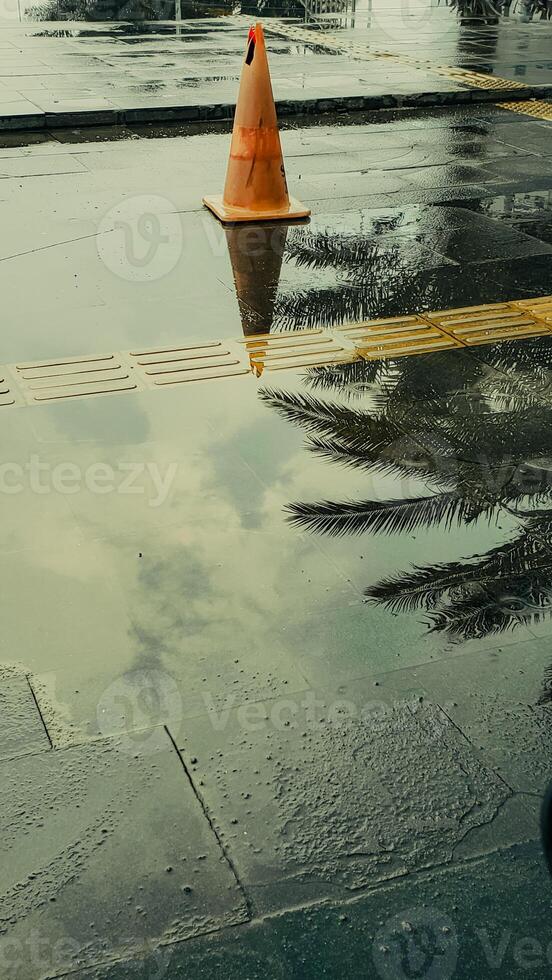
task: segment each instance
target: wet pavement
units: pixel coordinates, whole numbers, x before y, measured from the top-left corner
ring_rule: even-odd
[[[421,2],[411,11],[399,3],[380,2],[365,10],[361,5],[355,17],[305,23],[299,18],[267,17],[265,26],[274,88],[280,116],[408,105],[482,101],[502,92],[512,98],[541,97],[552,92],[552,23],[535,17],[527,23],[516,10],[496,24],[461,17],[454,7]],[[27,12],[27,22],[21,23],[9,0],[0,6],[0,130],[128,122],[232,118],[246,34],[251,22],[246,16],[209,17],[177,22],[81,23],[60,18],[62,11],[52,4],[34,7]]]
[[[220,191],[229,143],[224,127],[6,134],[0,141],[0,207],[2,216],[3,384],[18,397],[3,402],[3,463],[0,467],[2,656],[0,698],[2,863],[0,961],[7,980],[214,977],[463,977],[548,973],[552,892],[538,843],[538,808],[550,775],[552,675],[550,487],[551,334],[390,359],[335,358],[336,363],[290,369],[277,345],[313,343],[309,329],[552,294],[551,123],[492,106],[383,113],[291,124],[282,134],[290,188],[313,209],[309,224],[223,229],[200,205],[202,194]],[[102,374],[122,390],[102,397],[84,397],[78,372]],[[130,389],[140,363],[166,383],[151,390]],[[205,381],[191,384],[183,361],[201,346]],[[235,375],[227,358],[239,346],[251,356],[251,370]]]

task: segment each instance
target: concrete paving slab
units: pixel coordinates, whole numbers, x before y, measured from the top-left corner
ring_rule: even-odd
[[[533,640],[486,650],[479,649],[446,659],[437,664],[425,664],[390,675],[378,675],[373,708],[389,703],[401,691],[411,704],[439,703],[452,723],[463,732],[484,765],[496,772],[503,781],[519,793],[526,794],[526,804],[537,810],[549,777],[548,752],[543,750],[550,736],[550,681],[551,659],[550,644],[545,640]]]
[[[163,729],[155,742],[149,741],[145,752],[113,739],[64,751],[29,756],[2,768],[3,881],[0,902],[3,937],[1,947],[7,977],[33,980],[117,958],[155,943],[173,942],[248,918],[243,894],[195,795],[180,760]],[[118,889],[111,887],[115,875]]]
[[[551,268],[550,255],[540,256],[536,255],[515,263],[505,262],[496,262],[488,266],[489,272],[503,296],[506,283],[511,284],[512,293],[516,298],[523,299],[535,295],[535,286],[537,295],[542,295],[543,284],[548,282]],[[519,184],[514,190],[519,190]]]
[[[18,178],[40,176],[53,176],[77,173],[87,170],[82,162],[70,154],[56,156],[52,155],[47,158],[33,159],[3,159],[0,165],[0,178]]]
[[[549,962],[550,918],[549,883],[538,846],[530,844],[495,854],[459,867],[408,878],[379,888],[375,894],[363,897],[345,906],[338,904],[289,911],[217,937],[164,949],[166,959],[159,960],[159,950],[144,962],[137,960],[80,975],[78,980],[122,980],[143,968],[151,974],[161,961],[173,980],[184,980],[191,975],[206,980],[223,970],[230,980],[238,980],[245,974],[253,980],[261,980],[268,975],[315,980],[320,976],[338,980],[344,975],[366,978],[377,975],[397,977],[407,969],[432,971],[443,980],[468,980],[500,970],[501,977],[517,980],[521,969],[547,971]]]
[[[552,716],[549,707],[528,706],[515,701],[505,702],[493,695],[483,698],[472,698],[469,717],[463,717],[463,710],[452,709],[451,716],[454,721],[485,756],[488,764],[516,791],[533,795],[537,809],[549,782],[550,772],[548,763]]]
[[[260,707],[254,720],[237,716],[222,735],[213,733],[213,722],[196,719],[183,744],[194,779],[200,779],[207,807],[260,912],[315,899],[343,897],[377,882],[451,860],[458,844],[474,830],[493,821],[510,796],[505,786],[477,763],[467,741],[443,723],[438,709],[416,712],[398,703],[375,719],[361,713],[350,722],[348,690],[340,703],[323,699],[331,718],[313,721],[308,699]],[[373,701],[373,684],[363,689],[357,682],[355,705]],[[341,723],[339,709],[344,707],[345,718]],[[527,833],[534,833],[527,818]]]

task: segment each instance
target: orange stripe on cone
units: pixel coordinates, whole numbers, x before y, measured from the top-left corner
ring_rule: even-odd
[[[224,192],[222,196],[205,197],[202,202],[223,222],[251,221],[307,218],[311,211],[294,199],[289,197],[262,26],[258,23],[249,33],[241,77]]]

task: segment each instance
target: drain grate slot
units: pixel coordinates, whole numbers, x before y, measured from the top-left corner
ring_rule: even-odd
[[[153,369],[145,371],[147,376],[152,377],[167,375],[174,375],[189,372],[210,372],[219,368],[226,368],[241,365],[240,359],[224,360],[219,362],[199,365],[197,364],[182,365],[178,367],[172,366],[157,367]]]
[[[37,402],[82,397],[96,395],[115,393],[126,391],[137,390],[137,385],[130,381],[126,385],[122,379],[121,381],[111,383],[107,382],[91,386],[85,384],[77,389],[66,386],[60,386],[56,388],[45,388],[33,394],[33,399]]]
[[[249,370],[240,352],[232,349],[233,344],[224,344],[219,341],[205,344],[174,348],[161,348],[145,351],[129,353],[129,358],[146,385],[179,384],[189,380],[207,380],[241,373],[245,373]]]
[[[109,354],[94,357],[90,356],[14,365],[14,371],[19,385],[26,399],[31,402],[66,398],[87,397],[100,394],[131,390],[137,387],[121,354]]]
[[[153,380],[153,384],[157,386],[176,385],[184,383],[220,379],[239,376],[249,375],[251,372],[249,367],[240,367],[237,360],[233,369],[231,365],[220,365],[218,368],[213,366],[209,369],[187,369],[182,373],[174,372],[156,376]]]
[[[0,376],[0,407],[9,407],[16,404],[16,398],[14,394],[11,390],[5,378]]]

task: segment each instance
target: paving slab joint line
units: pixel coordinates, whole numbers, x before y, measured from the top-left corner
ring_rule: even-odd
[[[494,817],[492,818],[491,823],[495,820],[502,807],[511,799],[520,794],[516,791],[498,771],[489,768],[489,764],[485,762],[485,768],[489,770],[505,787],[511,795],[506,799],[498,807]],[[463,741],[467,743],[479,758],[479,753],[475,744],[467,735],[441,704],[438,704],[442,713],[447,719],[452,727],[458,732]],[[466,833],[469,833],[478,828],[472,828]],[[464,836],[458,843],[465,839]]]
[[[190,784],[192,791],[198,802],[213,834],[229,867],[235,878],[238,887],[243,898],[249,922],[254,918],[252,903],[233,860],[229,853],[216,828],[206,805],[199,791],[196,786],[184,759],[182,753],[178,747],[168,727],[164,726],[167,735],[176,753]]]
[[[28,685],[37,711],[49,743],[50,749],[54,748],[52,739],[48,730],[45,719],[38,700],[37,696],[33,687],[30,675],[26,675],[26,680]]]

